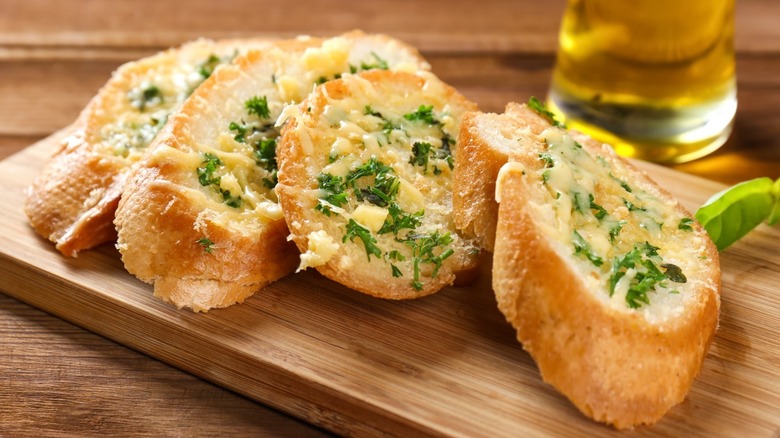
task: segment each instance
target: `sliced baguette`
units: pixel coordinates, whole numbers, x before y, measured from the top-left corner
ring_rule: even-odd
[[[288,231],[273,189],[276,177],[275,143],[279,130],[273,125],[286,104],[302,100],[317,83],[356,70],[373,67],[420,69],[429,67],[416,51],[386,36],[352,33],[326,40],[307,38],[276,43],[262,50],[252,51],[216,71],[176,112],[132,173],[117,212],[118,247],[127,270],[142,280],[154,284],[154,295],[175,305],[201,311],[228,306],[242,301],[267,284],[291,272],[297,264],[298,252],[294,244],[287,241]]]
[[[302,253],[300,269],[314,267],[325,276],[363,293],[390,299],[416,298],[435,292],[454,281],[457,273],[471,270],[476,264],[477,249],[472,241],[462,238],[454,229],[451,216],[451,167],[457,156],[457,135],[462,114],[477,107],[430,73],[372,71],[330,82],[317,88],[311,96],[297,107],[291,108],[279,147],[279,184],[276,189],[293,239]]]
[[[78,252],[113,240],[117,236],[113,225],[114,213],[125,183],[127,169],[139,159],[168,117],[217,65],[230,59],[238,49],[247,46],[263,46],[263,41],[221,41],[198,40],[170,50],[121,66],[84,109],[75,123],[72,134],[65,139],[56,153],[46,164],[29,189],[24,208],[32,226],[39,234],[55,243],[57,249],[65,255],[75,257]]]
[[[493,276],[493,285],[499,308],[516,329],[518,339],[538,364],[543,379],[563,393],[587,416],[622,429],[655,422],[684,399],[700,369],[718,324],[720,280],[719,255],[705,231],[671,195],[614,153],[611,148],[582,135],[551,126],[546,119],[523,105],[510,104],[504,115],[471,113],[465,117],[461,134],[464,150],[471,149],[471,158],[458,161],[457,174],[486,180],[457,180],[469,186],[463,192],[479,193],[483,204],[479,212],[496,219]],[[471,227],[486,243],[493,240],[490,224],[484,223]],[[495,177],[498,206],[482,192]],[[642,294],[638,272],[647,277],[648,290]],[[480,170],[501,168],[497,175]]]

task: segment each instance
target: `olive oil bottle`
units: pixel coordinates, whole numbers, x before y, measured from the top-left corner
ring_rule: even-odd
[[[638,0],[626,1],[604,0],[569,0],[561,25],[559,50],[548,101],[550,108],[565,120],[567,125],[613,145],[620,155],[659,162],[683,162],[706,155],[721,146],[729,136],[737,106],[733,39],[734,27],[734,0]]]

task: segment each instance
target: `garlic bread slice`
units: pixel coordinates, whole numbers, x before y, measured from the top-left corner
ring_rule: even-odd
[[[208,40],[198,40],[121,66],[84,109],[57,151],[45,165],[30,187],[25,201],[24,210],[37,233],[55,243],[58,250],[66,256],[75,257],[78,252],[113,240],[116,236],[113,221],[117,204],[124,187],[127,171],[142,155],[169,117],[182,103],[219,65],[230,61],[237,52],[247,47],[262,47],[266,42],[252,40],[215,42]]]
[[[551,125],[547,119],[524,105],[510,104],[503,115],[473,113],[466,115],[461,132],[470,159],[459,160],[456,174],[495,179],[495,198],[480,210],[496,219],[493,267],[493,286],[499,308],[517,331],[517,338],[536,361],[544,380],[562,392],[587,416],[622,429],[655,422],[686,397],[717,329],[720,298],[720,271],[718,253],[705,231],[670,194],[613,152],[612,148],[586,136]],[[487,187],[487,181],[457,180],[465,184],[475,187]],[[474,228],[489,240],[489,226]],[[499,168],[498,175],[483,170]]]
[[[279,147],[279,184],[276,189],[293,239],[302,253],[300,268],[313,267],[326,276],[353,289],[382,298],[403,299],[420,297],[437,291],[453,282],[457,273],[470,270],[475,266],[477,249],[471,240],[465,239],[454,230],[451,214],[452,169],[457,158],[458,130],[463,114],[477,106],[429,73],[412,74],[401,72],[371,71],[325,83],[301,104],[290,109]]]

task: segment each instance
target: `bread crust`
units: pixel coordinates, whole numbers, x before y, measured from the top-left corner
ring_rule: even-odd
[[[435,277],[427,278],[420,289],[413,288],[408,275],[394,277],[390,275],[390,270],[377,268],[378,261],[371,262],[367,260],[366,253],[359,244],[341,243],[343,232],[335,229],[330,218],[315,210],[319,200],[310,193],[318,189],[317,174],[327,163],[329,146],[326,136],[317,131],[318,124],[331,99],[350,99],[350,86],[346,82],[365,81],[386,91],[385,99],[394,92],[416,102],[414,94],[419,93],[432,81],[439,82],[430,75],[418,75],[406,73],[375,70],[358,74],[357,79],[349,78],[329,82],[317,88],[310,97],[299,105],[301,117],[292,117],[286,122],[278,152],[278,158],[280,166],[279,183],[276,189],[293,240],[303,254],[309,250],[308,235],[313,232],[326,230],[339,245],[338,251],[325,263],[315,267],[319,272],[329,278],[355,290],[377,297],[389,299],[404,299],[417,298],[433,293],[454,282],[459,273],[472,275],[477,262],[477,255],[467,249],[471,246],[458,236],[459,243],[455,245],[455,253],[445,260]],[[437,96],[438,101],[445,102],[453,108],[453,113],[476,108],[474,104],[459,94],[451,87],[442,84],[441,95]],[[446,222],[441,229],[455,231]],[[313,147],[313,152],[307,152],[309,142]]]
[[[720,277],[714,288],[695,291],[699,299],[685,310],[683,318],[670,325],[650,325],[638,314],[619,313],[607,308],[588,291],[581,278],[538,231],[534,220],[525,210],[526,200],[520,175],[512,174],[504,181],[494,257],[493,284],[499,308],[516,330],[518,339],[536,362],[544,380],[565,395],[587,416],[622,429],[656,422],[671,408],[683,401],[699,371],[716,329],[718,320]],[[708,251],[709,257],[717,260],[717,251]]]
[[[215,42],[207,40],[198,40],[121,66],[83,110],[73,126],[71,135],[64,139],[60,147],[45,165],[28,190],[24,208],[31,225],[37,233],[55,243],[58,250],[66,256],[75,257],[79,251],[92,248],[115,239],[116,235],[113,224],[114,214],[126,180],[126,172],[136,160],[135,155],[123,156],[115,153],[112,148],[104,143],[102,130],[109,124],[116,122],[127,112],[136,110],[116,108],[127,106],[128,92],[139,83],[139,78],[151,77],[157,69],[166,70],[189,61],[194,57],[202,56],[204,60],[211,54],[224,54],[243,46],[260,46],[266,42],[252,40]]]
[[[651,322],[640,312],[608,305],[598,294],[607,294],[607,290],[593,290],[573,261],[571,250],[564,250],[543,231],[544,224],[531,204],[540,202],[541,182],[533,175],[543,166],[538,157],[546,146],[532,140],[542,127],[550,128],[545,120],[523,106],[510,106],[504,116],[474,114],[467,117],[462,129],[471,131],[470,145],[476,150],[477,162],[498,158],[521,164],[518,168],[502,170],[496,194],[501,203],[491,202],[482,210],[496,215],[493,273],[493,285],[499,308],[516,330],[518,339],[536,362],[543,378],[571,400],[574,405],[587,416],[622,429],[656,422],[670,409],[684,399],[700,369],[717,328],[719,310],[720,274],[718,252],[699,224],[692,223],[691,239],[703,243],[697,272],[689,272],[689,295],[679,316],[668,320]],[[618,175],[631,185],[665,201],[676,214],[683,217],[692,217],[672,196],[613,152],[611,148],[574,132],[574,137],[591,153],[602,157],[613,165]],[[488,122],[497,118],[521,137],[528,136],[513,150],[506,149],[497,154],[478,150],[495,148],[481,131],[495,127]],[[473,228],[488,239],[489,224]],[[674,241],[674,245],[689,245],[687,241]],[[530,127],[528,121],[545,123]],[[495,169],[504,163],[491,163]]]
[[[508,103],[504,114],[511,115],[521,121],[517,123],[502,118],[498,114],[474,112],[465,113],[461,127],[460,164],[455,166],[453,180],[453,215],[456,227],[467,236],[475,238],[482,249],[493,252],[498,214],[498,205],[495,200],[496,192],[496,181],[501,167],[514,155],[516,151],[487,146],[480,134],[482,127],[479,123],[485,123],[486,118],[491,119],[495,125],[491,127],[497,131],[504,129],[508,131],[519,130],[534,135],[540,135],[550,124],[542,117],[522,105],[515,103]],[[579,139],[591,143],[592,139]]]

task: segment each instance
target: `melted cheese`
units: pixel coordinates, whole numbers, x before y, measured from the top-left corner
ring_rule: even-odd
[[[694,238],[692,249],[674,242],[678,237],[677,225],[682,217],[676,210],[653,194],[638,186],[632,187],[620,178],[623,168],[598,156],[593,155],[562,130],[551,127],[538,137],[549,146],[538,157],[538,166],[532,173],[521,163],[509,162],[500,169],[495,198],[500,202],[502,182],[508,172],[523,172],[529,180],[538,179],[546,191],[546,197],[533,201],[531,207],[539,219],[538,224],[543,233],[558,242],[560,251],[573,258],[593,290],[609,290],[610,269],[616,258],[632,250],[635,244],[649,243],[659,248],[657,264],[670,263],[677,265],[685,272],[694,272],[698,256],[704,253],[704,245]],[[659,322],[673,316],[680,308],[690,284],[663,281],[648,293],[650,303],[635,310],[642,313],[651,322]],[[626,304],[626,294],[638,274],[636,269],[630,267],[616,285],[613,294],[600,297],[617,309],[633,312]],[[597,267],[584,252],[579,255],[572,238],[575,231],[584,239],[591,254],[604,261]]]
[[[165,52],[122,67],[117,73],[118,77],[127,76],[127,82],[117,85],[111,96],[106,96],[104,103],[108,106],[99,114],[102,119],[97,137],[102,144],[106,153],[112,153],[124,157],[132,163],[138,160],[146,147],[155,137],[171,113],[178,109],[183,102],[204,78],[198,72],[199,66],[218,50],[216,45],[206,41],[199,41],[178,49]]]
[[[329,96],[326,88],[320,88],[315,99],[322,111],[296,112],[297,126],[306,126],[304,135],[318,140],[329,157],[310,155],[307,168],[314,169],[312,180],[319,174],[328,174],[342,178],[348,201],[339,207],[326,205],[330,214],[321,216],[336,233],[332,237],[337,240],[343,237],[348,221],[352,220],[372,234],[386,264],[381,269],[391,270],[390,264],[405,273],[404,281],[412,281],[412,269],[409,265],[413,258],[410,245],[402,240],[408,234],[444,233],[451,220],[451,171],[446,149],[442,149],[444,136],[456,140],[463,110],[449,107],[444,98],[430,94],[442,91],[438,85],[428,87],[430,91],[398,91],[395,83],[373,82],[361,76],[348,76],[339,86],[347,88],[336,98]],[[378,234],[390,217],[388,202],[373,203],[366,191],[376,183],[375,173],[350,180],[357,170],[373,160],[379,161],[398,185],[391,199],[401,210],[401,215],[417,214],[421,223],[415,229],[401,228],[395,237],[392,232]],[[414,116],[421,108],[431,106],[436,123],[429,123],[424,116]],[[432,275],[434,270],[432,263],[422,263],[418,268],[421,278]],[[311,192],[313,204],[325,205],[326,191]],[[345,252],[365,251],[363,242],[355,238],[344,245],[357,246]],[[341,269],[350,259],[342,257],[332,262]],[[391,259],[390,252],[402,255],[400,259]],[[453,233],[451,237],[457,241],[460,237]]]

